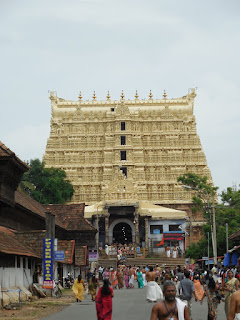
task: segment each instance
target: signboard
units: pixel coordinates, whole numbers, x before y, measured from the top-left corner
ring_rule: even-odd
[[[93,262],[98,260],[98,254],[97,250],[89,250],[88,254],[88,258],[89,262]]]
[[[208,257],[202,257],[202,260],[208,261]]]
[[[65,261],[65,251],[55,251],[55,261]]]
[[[153,234],[160,234],[160,229],[154,229],[153,232]]]
[[[140,249],[139,245],[136,249],[136,253],[140,254],[139,253],[141,252]]]
[[[50,238],[44,238],[43,241],[43,288],[50,289],[54,288],[53,287],[53,247],[54,239]]]
[[[184,233],[180,232],[168,232],[164,233],[164,241],[178,240],[179,241],[184,240]]]

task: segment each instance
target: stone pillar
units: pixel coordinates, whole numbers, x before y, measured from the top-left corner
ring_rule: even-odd
[[[145,217],[145,246],[147,253],[149,248],[148,239],[149,226],[149,222],[148,217]]]
[[[136,211],[135,213],[135,243],[138,247],[139,245],[139,215]]]
[[[105,244],[108,244],[109,246],[109,215],[105,216]]]

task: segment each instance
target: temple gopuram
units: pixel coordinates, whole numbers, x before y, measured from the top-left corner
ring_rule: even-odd
[[[109,93],[104,101],[98,101],[95,92],[91,101],[83,100],[81,91],[77,101],[66,100],[58,97],[54,92],[50,93],[51,106],[52,110],[51,131],[47,144],[45,154],[43,159],[47,167],[61,168],[65,171],[75,190],[71,203],[86,203],[84,216],[96,226],[99,231],[97,240],[97,244],[126,243],[133,243],[138,246],[158,252],[163,251],[166,246],[178,245],[183,250],[192,242],[198,241],[201,236],[201,230],[204,222],[201,213],[193,214],[191,210],[192,193],[185,191],[177,181],[177,177],[186,173],[193,173],[208,177],[209,182],[213,182],[211,176],[196,128],[196,120],[193,112],[194,108],[195,90],[191,89],[184,97],[169,99],[165,91],[162,99],[154,99],[151,91],[147,100],[140,100],[137,91],[134,100],[126,100],[123,91],[119,100],[112,100]],[[164,246],[157,246],[164,237]]]

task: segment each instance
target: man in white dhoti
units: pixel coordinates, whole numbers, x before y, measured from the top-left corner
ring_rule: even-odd
[[[171,281],[165,281],[165,282],[163,286],[163,293],[165,297],[165,300],[161,301],[153,306],[150,320],[165,319],[169,319],[174,320],[172,319],[185,320],[190,320],[187,309],[186,304],[176,297],[176,291],[175,284]]]
[[[153,271],[153,267],[149,266],[149,271],[146,275],[147,283],[147,301],[151,302],[155,302],[158,300],[163,298],[163,296],[162,291],[160,287],[155,281],[156,276],[156,272]]]
[[[129,287],[132,289],[134,289],[134,271],[131,267],[130,265],[129,276]]]
[[[234,293],[233,294],[230,301],[229,313],[228,314],[227,320],[240,320],[240,292],[239,290]]]
[[[167,247],[166,250],[167,257],[170,257],[170,253],[171,251],[170,247]]]

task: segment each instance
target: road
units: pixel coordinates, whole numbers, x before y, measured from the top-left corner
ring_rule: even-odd
[[[115,297],[113,299],[113,313],[112,320],[145,320],[150,319],[151,311],[153,304],[146,301],[146,288],[142,289],[138,289],[130,289],[114,290]],[[87,295],[85,300],[81,303],[74,303],[69,307],[66,308],[61,312],[45,318],[40,319],[42,320],[97,320],[96,314],[95,303],[91,301],[90,295]],[[192,316],[193,320],[207,320],[207,303],[205,298],[202,306],[199,302],[193,301],[193,314]],[[218,308],[218,320],[226,320],[224,309],[224,302],[221,302]]]

